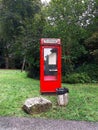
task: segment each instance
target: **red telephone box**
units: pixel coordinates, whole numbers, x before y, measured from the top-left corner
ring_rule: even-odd
[[[40,42],[40,91],[41,93],[50,92],[56,92],[56,88],[61,88],[61,43],[60,39],[50,38],[42,38]]]

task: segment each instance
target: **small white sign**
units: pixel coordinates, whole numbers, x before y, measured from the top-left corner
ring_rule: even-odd
[[[58,39],[44,39],[44,43],[52,43],[50,44],[58,43]]]

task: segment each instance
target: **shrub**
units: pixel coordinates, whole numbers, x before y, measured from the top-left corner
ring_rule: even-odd
[[[83,72],[84,73],[85,73],[90,77],[92,81],[97,82],[98,82],[98,65],[96,64],[86,64],[84,65],[83,65],[76,69],[78,70],[75,70],[79,73]]]
[[[28,77],[36,79],[39,79],[39,68],[37,67],[31,67],[30,69],[29,67],[28,73]]]
[[[75,73],[68,75],[62,78],[62,82],[65,83],[72,83],[70,84],[75,83],[90,83],[91,82],[91,78],[87,75],[89,74],[83,73]]]

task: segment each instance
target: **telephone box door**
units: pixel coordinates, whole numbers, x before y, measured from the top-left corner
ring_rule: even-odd
[[[61,46],[59,45],[43,45],[42,47],[41,45],[40,51],[41,55],[40,53],[40,91],[43,92],[56,92],[56,88],[60,88],[61,86]]]

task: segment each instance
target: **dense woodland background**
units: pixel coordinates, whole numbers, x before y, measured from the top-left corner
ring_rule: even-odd
[[[23,70],[24,69],[28,72],[28,76],[36,78],[40,77],[39,76],[39,44],[40,38],[61,38],[62,44],[62,73],[63,77],[61,81],[69,83],[94,83],[98,82],[98,0],[51,0],[50,4],[44,3],[42,4],[40,0],[0,0],[0,68],[5,69],[19,69]]]

